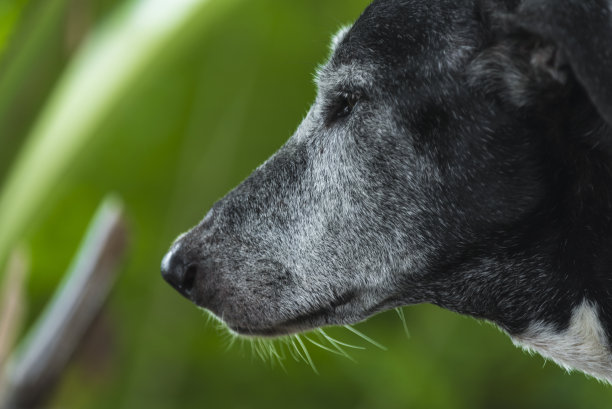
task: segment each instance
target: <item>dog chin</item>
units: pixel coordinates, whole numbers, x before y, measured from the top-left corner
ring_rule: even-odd
[[[223,322],[226,327],[234,334],[243,337],[272,338],[288,336],[309,331],[323,326],[351,324],[355,322],[345,322],[346,320],[336,319],[332,316],[319,315],[315,317],[310,313],[297,316],[294,318],[270,324],[248,323],[232,323],[228,321]]]
[[[247,338],[274,338],[292,335],[293,334],[306,331],[312,328],[296,329],[290,329],[282,327],[241,327],[237,326],[227,325],[227,327],[231,333],[240,337]]]
[[[274,338],[286,336],[309,331],[322,326],[335,324],[325,317],[319,317],[316,320],[308,314],[276,323],[267,324],[251,323],[233,323],[226,321],[224,323],[229,330],[236,335],[243,337]]]
[[[200,309],[222,326],[228,329],[233,335],[246,338],[274,338],[281,337],[308,331],[326,324],[323,322],[309,322],[303,321],[299,318],[284,321],[275,323],[268,323],[246,322],[243,320],[237,320],[234,322],[226,316],[221,317],[209,309],[199,306]]]
[[[256,324],[250,325],[241,325],[224,322],[224,325],[235,335],[248,338],[274,338],[287,336],[307,332],[319,328],[328,326],[349,325],[355,324],[367,319],[368,315],[348,316],[343,317],[331,315],[327,316],[320,315],[316,317],[309,313],[297,317],[274,324],[266,325],[260,325]]]

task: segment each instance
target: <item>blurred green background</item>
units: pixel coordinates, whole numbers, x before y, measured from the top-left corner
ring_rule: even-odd
[[[409,338],[394,311],[380,315],[356,327],[389,348],[387,352],[371,347],[351,352],[356,363],[312,346],[308,348],[320,374],[288,357],[283,369],[254,357],[248,345],[228,347],[228,337],[206,321],[204,315],[161,280],[158,264],[173,238],[199,221],[209,207],[272,153],[291,135],[314,98],[313,71],[325,60],[331,35],[341,26],[356,19],[369,0],[0,0],[0,177],[5,183],[0,195],[0,221],[6,237],[0,237],[0,262],[15,243],[23,240],[30,247],[31,267],[27,288],[28,323],[32,322],[44,307],[64,273],[99,202],[108,193],[115,192],[124,200],[132,234],[130,250],[106,309],[53,396],[50,407],[65,408],[461,408],[612,408],[612,389],[580,374],[568,375],[553,364],[521,352],[495,327],[429,306],[405,307]],[[330,331],[337,339],[366,346],[365,342],[341,327]]]

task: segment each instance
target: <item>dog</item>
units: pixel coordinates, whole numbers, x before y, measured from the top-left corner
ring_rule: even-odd
[[[537,352],[568,369],[576,369],[607,382],[612,382],[612,7],[609,0],[375,0],[351,27],[343,29],[333,38],[331,58],[317,73],[317,98],[293,137],[244,181],[215,204],[200,223],[175,241],[160,266],[165,280],[187,298],[216,315],[236,334],[272,338],[325,326],[356,323],[386,309],[420,303],[430,303],[497,324],[518,345]]]

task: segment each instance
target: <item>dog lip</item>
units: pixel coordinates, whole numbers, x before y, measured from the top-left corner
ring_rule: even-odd
[[[357,296],[357,292],[353,290],[350,290],[338,295],[325,306],[320,307],[312,311],[299,315],[296,317],[280,323],[284,326],[291,326],[309,321],[319,321],[321,317],[332,315],[336,309],[353,301]]]

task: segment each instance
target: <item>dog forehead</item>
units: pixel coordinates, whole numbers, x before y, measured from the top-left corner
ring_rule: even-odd
[[[318,88],[319,92],[331,92],[343,90],[370,90],[375,82],[375,74],[378,68],[377,64],[353,61],[353,62],[336,66],[329,64],[323,66],[318,70],[315,78],[315,82]]]
[[[475,11],[477,5],[475,0],[376,0],[370,4],[348,32],[338,39],[330,64],[336,66],[347,65],[359,59],[363,63],[373,62],[389,67],[423,64],[427,62],[438,64],[441,56],[453,57],[455,50],[461,51],[472,45],[476,26]]]

